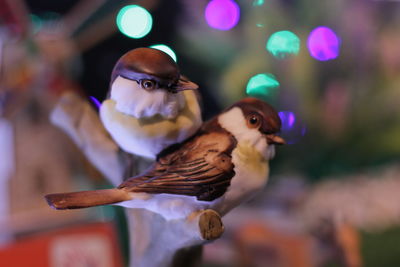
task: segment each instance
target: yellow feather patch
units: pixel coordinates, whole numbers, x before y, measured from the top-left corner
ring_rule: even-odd
[[[267,173],[268,169],[268,161],[263,157],[261,153],[256,150],[249,142],[240,142],[234,151],[236,157],[237,157],[238,161],[246,167],[250,172],[254,172],[258,174]]]

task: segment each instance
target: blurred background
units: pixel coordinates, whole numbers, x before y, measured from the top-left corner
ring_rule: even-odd
[[[112,69],[119,57],[133,48],[155,46],[174,56],[182,73],[198,84],[203,98],[203,115],[206,120],[233,102],[247,96],[258,97],[270,103],[277,109],[282,120],[282,134],[289,144],[277,148],[277,155],[271,163],[270,181],[264,192],[225,217],[226,231],[222,239],[205,246],[203,266],[400,266],[400,0],[341,0],[331,1],[309,0],[229,0],[165,1],[157,0],[135,1],[87,0],[0,0],[0,265],[9,266],[124,266],[127,261],[126,227],[122,211],[113,207],[97,208],[80,211],[55,212],[48,207],[42,197],[46,193],[107,187],[107,181],[85,158],[68,136],[49,121],[49,115],[63,93],[71,91],[85,98],[94,109],[106,98]]]

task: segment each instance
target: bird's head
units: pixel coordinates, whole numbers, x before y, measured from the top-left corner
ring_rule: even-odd
[[[185,103],[182,91],[187,90],[196,90],[198,86],[181,75],[178,66],[169,55],[159,50],[150,48],[138,48],[130,51],[122,56],[117,62],[113,70],[111,80],[109,97],[115,101],[117,110],[128,115],[138,118],[149,117],[159,114],[167,118],[174,118],[183,107]]]
[[[274,145],[280,145],[285,144],[285,140],[277,134],[279,133],[281,126],[281,121],[278,114],[273,107],[265,102],[255,98],[245,98],[228,108],[218,117],[218,121],[221,126],[227,130],[240,142],[249,144],[259,151],[264,156],[269,159],[274,156]]]

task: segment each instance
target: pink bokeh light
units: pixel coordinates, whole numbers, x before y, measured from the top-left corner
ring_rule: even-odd
[[[221,30],[225,30],[223,31],[229,30],[236,26],[239,20],[240,16],[240,9],[237,3],[232,0],[211,0],[208,4],[205,10],[205,18],[209,26],[216,29]]]
[[[310,33],[307,44],[310,53],[312,57],[320,61],[325,61],[334,59],[338,57],[339,53],[340,40],[333,30],[325,26],[321,26],[316,28]]]

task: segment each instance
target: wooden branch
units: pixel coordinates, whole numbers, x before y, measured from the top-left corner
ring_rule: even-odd
[[[207,241],[214,240],[218,238],[222,235],[224,231],[224,227],[220,216],[216,211],[209,209],[207,210],[201,211],[197,214],[195,216],[195,220],[198,220],[198,224],[200,232],[201,237],[202,239]]]
[[[103,126],[97,113],[91,105],[87,101],[77,94],[71,91],[66,91],[60,98],[57,104],[51,113],[50,118],[51,122],[65,132],[82,151],[90,162],[115,186],[121,183],[129,164],[129,160],[127,155],[123,153],[109,135]]]

